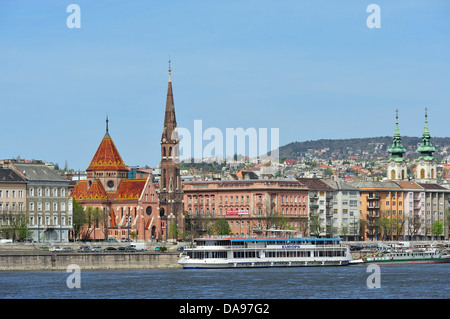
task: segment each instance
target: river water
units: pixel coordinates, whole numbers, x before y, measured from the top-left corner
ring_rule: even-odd
[[[157,270],[131,270],[91,271],[68,272],[58,271],[20,272],[0,272],[0,299],[7,299],[184,299],[188,300],[197,299],[356,299],[448,299],[450,295],[450,264],[417,264],[413,265],[381,265],[378,270],[369,270],[367,265],[336,267],[245,269],[213,270],[183,270],[179,269]],[[77,274],[76,279],[71,278],[68,285],[68,277]],[[75,287],[73,283],[80,284]]]

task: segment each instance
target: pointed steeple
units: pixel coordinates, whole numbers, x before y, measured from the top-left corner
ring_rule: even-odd
[[[108,128],[109,124],[108,126],[109,120],[107,115],[106,118],[106,132],[104,138],[110,138],[109,131],[109,126]]]
[[[167,142],[172,141],[173,133],[177,125],[175,113],[173,94],[172,87],[171,75],[170,58],[169,60],[169,70],[168,68],[169,75],[168,86],[165,111],[164,126],[162,135],[161,142]]]
[[[126,167],[112,139],[109,134],[109,129],[108,124],[109,120],[107,116],[106,121],[106,132],[89,166],[86,170],[88,171],[109,170],[127,171]]]
[[[422,142],[419,148],[417,149],[420,154],[419,159],[430,160],[434,160],[433,153],[435,149],[431,142],[431,138],[428,126],[427,112],[427,108],[425,108],[425,124],[423,133],[422,138]]]
[[[391,147],[388,151],[391,155],[389,161],[404,161],[403,155],[406,153],[406,149],[403,146],[401,141],[401,137],[399,129],[398,120],[398,108],[396,111],[396,122],[394,134],[393,138],[393,142]]]

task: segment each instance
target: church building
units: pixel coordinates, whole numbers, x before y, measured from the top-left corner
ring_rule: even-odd
[[[78,181],[70,196],[90,214],[90,220],[83,228],[80,235],[81,239],[97,239],[114,238],[118,240],[125,238],[140,240],[149,240],[161,236],[154,221],[153,214],[157,209],[158,201],[150,173],[146,178],[134,179],[128,178],[129,169],[124,163],[109,133],[107,118],[106,123],[106,132],[87,170],[87,180]]]

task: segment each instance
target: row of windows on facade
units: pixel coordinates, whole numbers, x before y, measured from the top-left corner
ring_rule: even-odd
[[[0,203],[0,212],[23,212],[24,203]]]
[[[306,212],[305,208],[301,209],[302,208],[286,208],[288,209],[282,208],[281,210],[281,214],[284,215],[294,215],[301,214],[305,216]],[[200,210],[197,208],[194,210],[195,214],[201,213],[199,214],[202,215],[206,213],[206,216],[210,214],[215,215],[215,208],[212,208],[211,212],[209,209],[204,210],[202,207]],[[263,213],[263,209],[261,208],[256,209],[255,207],[254,212],[254,214],[262,215]],[[224,211],[223,209],[219,209],[219,215],[224,215]],[[240,208],[241,210],[246,211],[250,211],[250,209],[248,208]],[[189,214],[193,213],[192,209],[189,209]]]
[[[53,204],[52,206],[50,202],[45,202],[45,211],[50,211],[51,206],[53,207],[53,211],[58,211],[58,202],[53,202]],[[66,209],[66,204],[65,202],[61,202],[59,206],[59,211],[65,211]],[[37,201],[37,211],[42,211],[43,209],[43,203],[39,201],[38,203]],[[34,202],[30,202],[29,205],[29,209],[30,211],[34,211],[36,206]]]
[[[23,190],[0,190],[0,198],[23,198],[24,193]]]
[[[40,187],[39,186],[36,190],[36,194],[35,196],[35,191],[34,187],[30,187],[29,190],[29,196],[32,197],[36,196],[41,197],[44,196],[43,194],[44,194],[43,189]],[[45,191],[45,197],[49,197],[53,196],[54,197],[58,197],[58,188],[56,187],[53,188],[51,192],[51,189],[48,187],[47,186],[44,190]],[[66,195],[66,189],[64,188],[60,188],[60,192],[59,192],[61,197],[65,197]]]
[[[423,200],[425,198],[425,194],[427,199],[444,199],[446,194],[442,193],[430,193],[420,192],[420,196]],[[403,196],[403,192],[392,192],[392,194],[391,195],[388,191],[386,194],[386,198],[392,198],[392,200],[395,200],[398,196],[398,198],[402,198]],[[377,192],[369,192],[368,195],[369,198],[379,198],[379,193]],[[416,199],[420,199],[415,196],[413,192],[408,192],[406,195],[407,198]]]
[[[229,221],[229,225],[231,229],[240,228],[238,227],[245,228],[243,227],[249,228],[250,226],[250,221],[245,221],[241,220],[243,221]],[[355,221],[352,221],[348,219],[349,218],[343,218],[341,222],[344,225],[349,225],[351,221],[352,225]],[[299,228],[299,223],[297,222],[289,222],[289,225],[295,228],[295,227]],[[332,221],[334,225],[340,224],[339,223],[339,219],[335,218]],[[257,221],[256,225],[259,229],[262,225],[261,221]],[[322,222],[326,222],[323,218]]]
[[[59,217],[55,215],[55,216],[44,216],[44,218],[41,217],[43,216],[30,216],[29,222],[30,221],[30,226],[51,226],[49,225],[56,226],[72,226],[72,218],[70,215],[67,219],[68,223],[66,225],[66,217],[65,215],[61,215],[59,219]],[[53,222],[50,224],[51,219]],[[61,223],[58,222],[60,221]]]
[[[238,203],[244,203],[244,199],[246,200],[245,202],[250,203],[250,196],[219,196],[219,203],[221,204],[225,202],[227,204],[228,202],[233,203],[233,202]],[[306,203],[306,196],[290,196],[286,195],[286,196],[281,195],[280,197],[282,203],[287,202],[301,203]],[[197,204],[199,198],[202,205],[204,197],[208,205],[210,197],[214,205],[215,201],[215,195],[206,195],[204,196],[198,196],[200,197],[194,196],[195,197],[188,196],[189,204],[192,204],[192,199],[194,199],[194,203]],[[262,195],[258,195],[258,202],[262,202]],[[274,202],[274,196],[270,196],[271,202]]]
[[[51,216],[45,216],[44,220],[41,215],[36,218],[34,216],[30,216],[30,217],[29,221],[31,226],[35,226],[40,225],[38,226],[50,225],[57,226],[55,225],[62,226],[66,226],[66,216],[62,215],[61,218],[61,224],[59,224],[59,217],[54,215],[51,220]],[[12,225],[16,223],[16,218],[14,217],[10,218],[6,217],[2,217],[1,219],[0,217],[0,226],[5,226]],[[72,217],[68,217],[68,222],[67,226],[71,226],[72,224]],[[54,221],[51,225],[50,222],[52,220]],[[38,224],[34,224],[37,220]],[[42,222],[45,221],[45,223]]]
[[[425,207],[425,205],[428,207],[433,206],[437,206],[438,204],[438,203],[433,203],[427,202],[429,203],[423,203],[423,202],[419,204],[421,205],[415,205],[418,207]],[[374,203],[370,202],[368,205],[369,208],[380,208],[379,202]],[[385,206],[397,206],[397,202],[393,201],[392,203],[389,201],[385,201]],[[398,202],[398,206],[403,206],[403,202]],[[410,207],[414,206],[413,202],[409,202]],[[443,207],[444,205],[444,203],[442,202],[440,203],[439,204],[439,206]]]

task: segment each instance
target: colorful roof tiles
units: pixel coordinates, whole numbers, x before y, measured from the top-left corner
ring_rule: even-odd
[[[146,179],[125,179],[121,181],[114,200],[117,201],[137,201],[141,195],[145,186],[146,182]]]
[[[109,170],[126,171],[127,169],[115,145],[108,132],[107,131],[99,146],[87,170],[87,171],[102,170]]]

